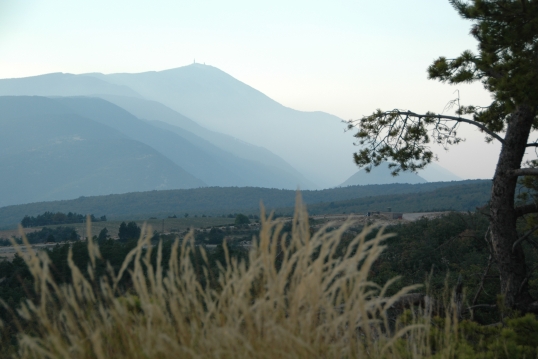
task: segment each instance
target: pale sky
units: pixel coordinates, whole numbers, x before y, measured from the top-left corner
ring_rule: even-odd
[[[156,71],[187,65],[195,61],[217,67],[288,107],[306,111],[325,111],[347,120],[369,114],[378,108],[387,109],[399,108],[422,112],[429,110],[441,112],[448,101],[455,97],[454,91],[459,88],[462,104],[488,105],[490,96],[479,85],[454,87],[426,80],[426,68],[437,56],[455,57],[466,49],[476,50],[476,42],[468,35],[471,24],[460,19],[446,0],[393,0],[269,1],[151,0],[96,0],[88,1],[58,0],[0,0],[0,78],[22,77],[53,72],[79,73],[96,72],[104,73]],[[464,178],[491,178],[500,146],[484,144],[480,133],[472,129],[463,132],[468,141],[447,153],[439,151],[440,165]]]

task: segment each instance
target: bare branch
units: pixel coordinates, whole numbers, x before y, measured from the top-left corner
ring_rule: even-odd
[[[483,289],[485,280],[488,276],[489,271],[493,261],[493,256],[490,254],[488,261],[488,264],[484,273],[481,280],[480,285],[473,299],[471,308],[468,309],[470,309],[474,307],[477,301],[479,296],[481,293]]]
[[[524,287],[528,282],[530,278],[538,267],[538,266],[535,266],[529,270],[527,275],[523,281],[522,282],[518,291],[518,293],[522,293],[521,292]],[[534,245],[536,249],[536,245],[534,242],[530,241],[529,242]]]
[[[523,169],[519,169],[508,171],[508,174],[512,176],[538,176],[538,168],[521,168]]]
[[[514,242],[512,250],[513,252],[515,249],[521,242],[525,240],[533,233],[537,230],[538,230],[538,225],[531,229],[516,241]]]
[[[538,142],[533,142],[535,143],[529,143],[525,146],[528,147],[538,147]]]

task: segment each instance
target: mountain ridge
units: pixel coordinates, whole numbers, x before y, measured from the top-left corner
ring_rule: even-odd
[[[81,195],[89,195],[113,193],[122,193],[138,190],[197,187],[205,184],[150,147],[138,141],[133,140],[113,128],[78,115],[56,101],[45,97],[31,96],[33,97],[0,97],[0,106],[2,113],[0,120],[0,168],[2,168],[2,186],[0,186],[0,205],[42,200],[75,198]],[[46,112],[39,112],[40,107],[45,108]]]
[[[121,107],[130,112],[141,119],[147,120],[154,126],[174,132],[179,133],[183,132],[182,129],[190,132],[217,147],[236,156],[248,161],[254,167],[267,167],[276,169],[271,171],[277,173],[283,171],[289,174],[288,184],[280,187],[285,188],[295,188],[299,186],[306,189],[313,189],[317,187],[316,185],[303,176],[290,165],[281,158],[266,149],[227,135],[209,130],[190,119],[160,103],[148,100],[118,96],[98,96]],[[259,185],[260,181],[256,183],[252,182],[247,185]],[[268,172],[266,182],[271,178]],[[274,188],[278,182],[273,182]],[[267,170],[261,169],[262,173]]]
[[[130,87],[148,99],[159,102],[211,129],[266,148],[285,160],[310,180],[322,187],[336,186],[356,171],[351,157],[354,150],[352,134],[344,132],[345,126],[339,117],[319,111],[305,112],[292,109],[281,104],[259,91],[219,69],[206,65],[195,64],[157,72],[147,72],[139,74],[94,74],[97,78]],[[326,169],[320,171],[319,167],[320,161]]]

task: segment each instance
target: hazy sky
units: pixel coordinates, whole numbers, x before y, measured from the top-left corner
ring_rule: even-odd
[[[463,104],[487,105],[490,97],[479,85],[454,87],[426,80],[426,67],[439,55],[458,56],[463,50],[476,48],[476,43],[468,34],[471,23],[461,20],[446,0],[320,1],[273,0],[269,1],[210,1],[204,0],[182,1],[93,0],[84,2],[69,0],[0,0],[0,78],[21,77],[53,72],[83,73],[88,72],[137,72],[166,69],[191,64],[193,60],[215,66],[257,89],[286,106],[305,111],[321,110],[334,114],[344,119],[357,118],[377,109],[405,108],[419,112],[429,110],[440,112],[459,88]],[[440,151],[440,165],[465,178],[484,178],[492,176],[499,146],[483,144],[482,135],[473,130],[462,131],[469,140],[447,153]]]

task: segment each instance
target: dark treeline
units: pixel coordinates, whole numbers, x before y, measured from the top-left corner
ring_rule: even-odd
[[[80,237],[77,233],[74,227],[65,226],[59,226],[55,228],[45,227],[38,231],[27,233],[26,237],[31,245],[32,244],[51,242],[68,242],[76,241],[80,239]],[[5,238],[0,238],[0,246],[9,246],[12,244],[10,240]],[[18,244],[23,244],[22,237],[13,237],[12,239]]]
[[[9,239],[4,238],[0,238],[0,246],[11,246],[12,244],[11,240]],[[13,237],[12,239],[19,245],[23,243],[22,239],[20,238]]]
[[[43,228],[39,231],[28,233],[26,236],[30,244],[49,242],[57,242],[76,241],[80,239],[80,237],[76,232],[75,228],[66,226],[67,227],[60,226],[55,228]]]
[[[412,193],[404,194],[394,194],[336,201],[328,203],[314,204],[308,206],[308,210],[309,214],[362,213],[369,211],[386,211],[389,206],[395,212],[425,212],[448,211],[475,211],[477,207],[481,207],[485,205],[489,199],[491,192],[491,183],[488,181],[478,181],[475,183],[464,186],[452,186],[439,188],[429,192]],[[279,211],[286,213],[293,213],[293,208],[281,209]]]
[[[79,223],[83,223],[86,218],[85,215],[69,212],[67,214],[59,212],[48,212],[35,216],[31,216],[25,215],[20,224],[25,228],[40,226],[51,225],[70,224]],[[106,216],[96,217],[92,214],[90,217],[92,222],[106,221],[107,220]]]

